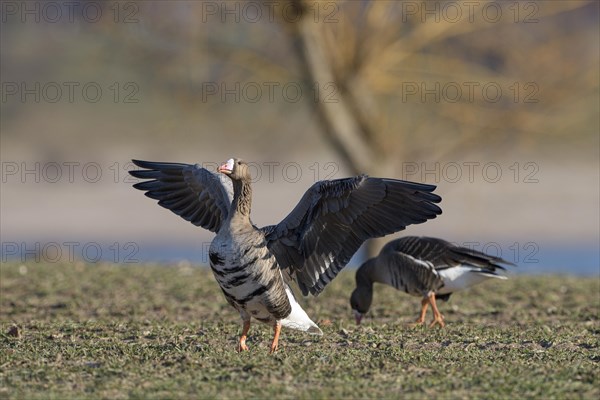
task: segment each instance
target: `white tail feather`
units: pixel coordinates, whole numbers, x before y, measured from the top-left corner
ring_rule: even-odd
[[[280,320],[282,326],[293,329],[304,331],[311,334],[319,335],[323,334],[319,327],[310,319],[306,313],[297,302],[289,286],[286,283],[286,293],[292,308],[290,315],[287,318]]]
[[[463,290],[491,278],[502,279],[507,279],[506,276],[489,273],[479,268],[463,264],[463,265],[445,269],[438,271],[438,273],[444,282],[444,286],[436,293],[441,294],[451,293],[456,291]]]

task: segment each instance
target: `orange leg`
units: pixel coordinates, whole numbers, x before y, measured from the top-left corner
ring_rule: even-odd
[[[441,327],[445,327],[444,319],[443,315],[440,313],[437,307],[434,293],[429,294],[429,303],[431,304],[433,312],[434,318],[429,326],[429,327],[433,327],[437,324]]]
[[[409,325],[413,326],[418,326],[423,324],[425,320],[426,313],[429,303],[429,298],[426,297],[422,299],[421,304],[422,306],[419,318],[413,323]]]
[[[250,328],[250,320],[246,320],[248,321],[244,321],[242,334],[240,338],[239,343],[238,352],[246,351],[250,350],[249,349],[245,342],[246,342],[248,332]]]
[[[281,330],[281,325],[278,321],[274,326],[274,337],[271,346],[270,353],[274,353],[277,350],[278,346],[278,342]]]

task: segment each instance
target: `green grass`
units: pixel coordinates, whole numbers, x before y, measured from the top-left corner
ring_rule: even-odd
[[[1,271],[0,348],[0,397],[12,399],[127,398],[234,398],[238,397],[317,398],[591,398],[600,397],[600,371],[599,278],[588,278],[516,276],[505,282],[487,282],[468,291],[454,295],[449,303],[439,303],[448,325],[443,329],[410,328],[406,325],[417,317],[420,300],[383,286],[376,288],[372,311],[359,328],[354,325],[347,300],[353,284],[353,271],[344,271],[321,296],[303,301],[307,312],[325,332],[321,338],[283,329],[278,353],[268,355],[272,328],[254,322],[249,339],[250,352],[238,354],[235,350],[241,326],[238,313],[227,304],[208,269],[70,264],[33,265],[3,264]],[[14,324],[19,328],[18,338],[9,332]]]

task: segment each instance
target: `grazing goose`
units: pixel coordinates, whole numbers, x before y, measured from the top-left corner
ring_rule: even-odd
[[[421,223],[440,214],[442,210],[436,205],[442,198],[432,193],[434,186],[391,179],[357,176],[351,178],[317,182],[307,191],[294,209],[279,224],[258,228],[252,224],[250,217],[252,189],[248,164],[238,159],[230,159],[214,173],[197,165],[132,160],[142,170],[129,171],[135,177],[147,180],[133,185],[159,204],[192,223],[216,233],[209,249],[210,267],[228,302],[239,311],[243,324],[238,351],[248,350],[246,340],[252,317],[274,327],[274,337],[270,348],[272,353],[277,349],[281,326],[321,335],[321,331],[298,304],[288,284],[290,280],[296,281],[303,294],[319,294],[347,263],[365,240],[403,230],[407,225]]]
[[[498,257],[490,256],[478,251],[454,245],[441,239],[426,237],[404,237],[387,243],[377,257],[368,260],[359,267],[356,274],[356,288],[351,295],[350,301],[357,324],[360,324],[361,319],[371,306],[374,282],[386,284],[415,296],[423,296],[420,316],[414,324],[419,325],[424,323],[428,304],[432,307],[434,318],[430,326],[445,326],[444,318],[437,308],[436,299],[447,301],[453,292],[465,289],[490,278],[507,279],[496,271],[506,269],[498,264],[515,265]]]

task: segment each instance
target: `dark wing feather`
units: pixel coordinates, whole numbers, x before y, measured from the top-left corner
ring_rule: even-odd
[[[383,269],[382,275],[387,275],[386,282],[397,289],[416,296],[421,296],[431,291],[437,291],[443,287],[444,283],[434,267],[433,263],[420,259],[399,251],[382,251],[377,260],[377,266]]]
[[[480,268],[490,273],[495,273],[496,269],[505,270],[503,265],[515,265],[499,257],[492,256],[476,250],[455,245],[442,239],[427,237],[420,237],[408,236],[390,242],[380,251],[384,253],[393,251],[400,252],[420,260],[432,263],[436,270],[444,269],[459,265],[469,265]]]
[[[435,203],[442,201],[440,197],[432,193],[436,186],[415,183],[398,180],[359,176],[351,178],[317,182],[306,192],[296,207],[278,225],[262,228],[270,250],[274,253],[281,268],[287,269],[291,277],[295,279],[304,295],[320,293],[347,263],[365,240],[399,231],[411,224],[421,223],[440,214],[441,210]]]
[[[233,197],[233,189],[231,180],[224,175],[212,173],[198,165],[132,160],[134,164],[145,170],[134,170],[128,172],[134,177],[148,180],[132,185],[137,189],[144,191],[146,196],[159,201],[159,205],[170,210],[196,226],[200,226],[213,232],[218,232],[222,222],[227,217]]]

